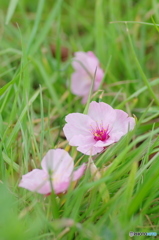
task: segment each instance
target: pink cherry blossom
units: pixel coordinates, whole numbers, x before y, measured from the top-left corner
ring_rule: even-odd
[[[94,101],[90,103],[87,115],[79,113],[72,113],[66,116],[65,120],[67,122],[63,129],[66,137],[69,142],[70,146],[78,146],[77,150],[87,155],[94,155],[103,151],[105,147],[110,145],[120,140],[122,136],[124,136],[128,131],[133,129],[135,125],[135,120],[133,117],[129,117],[127,113],[121,110],[114,109],[109,105],[103,102],[98,103]]]
[[[55,149],[53,150],[49,150],[45,156],[44,157],[41,163],[42,169],[35,169],[28,173],[22,176],[22,180],[20,182],[19,186],[27,189],[34,192],[38,192],[38,193],[47,195],[51,193],[52,189],[53,189],[56,194],[58,194],[64,192],[68,189],[69,186],[71,181],[75,181],[79,179],[83,175],[86,168],[86,164],[82,164],[77,170],[73,172],[74,164],[73,160],[70,156],[65,150],[61,149]]]
[[[88,51],[90,52],[76,52],[73,61],[72,65],[75,71],[74,72],[71,77],[71,91],[76,95],[83,97],[82,103],[83,102],[84,104],[87,100],[91,86],[92,82],[92,80],[94,77],[95,74],[95,78],[94,87],[93,91],[96,91],[99,87],[102,80],[104,76],[104,72],[103,71],[100,67],[99,65],[99,61],[92,51]],[[96,71],[96,75],[95,73]]]

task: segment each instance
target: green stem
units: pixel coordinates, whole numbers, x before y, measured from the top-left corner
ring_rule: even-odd
[[[53,188],[51,179],[50,178],[51,190],[51,196],[50,194],[51,204],[53,217],[54,219],[58,219],[59,217],[59,209],[56,198],[56,195]]]
[[[93,161],[91,156],[90,155],[89,160],[88,166],[90,170],[92,176],[95,181],[101,179],[101,175]],[[105,183],[101,183],[101,185],[99,187],[99,191],[101,198],[103,201],[103,202],[107,203],[108,202],[110,198],[109,191],[107,188],[107,187]]]
[[[83,113],[86,114],[87,114],[90,102],[92,93],[94,88],[95,79],[97,70],[97,67],[95,70],[94,77],[93,77],[91,86],[88,98],[86,106]]]

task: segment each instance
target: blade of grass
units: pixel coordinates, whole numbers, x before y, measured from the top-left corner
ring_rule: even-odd
[[[105,44],[104,33],[105,26],[104,24],[103,7],[103,0],[96,0],[95,13],[95,37],[96,51],[99,58],[104,64],[106,59],[105,56],[105,52],[104,48]]]
[[[11,85],[12,85],[17,81],[18,81],[19,78],[17,77],[20,75],[18,75],[14,77],[10,82],[6,84],[1,88],[0,89],[0,96],[4,94],[8,89]]]
[[[23,118],[31,104],[33,103],[38,96],[41,90],[41,89],[36,92],[35,93],[31,98],[28,103],[24,108],[20,115],[18,120],[15,126],[8,139],[6,144],[6,148],[9,148],[10,144],[12,143],[13,139],[19,130],[20,128],[20,122]],[[8,129],[7,129],[3,136],[3,138],[5,138],[8,131]]]
[[[90,102],[92,93],[93,91],[95,80],[95,79],[97,68],[96,68],[93,79],[92,80],[92,81],[89,94],[88,99],[86,105],[86,106],[83,113],[86,114],[87,114]]]
[[[133,24],[141,24],[150,26],[154,26],[154,24],[154,23],[143,22],[137,21],[113,21],[109,23],[112,24],[117,23],[121,23],[126,24],[124,23]],[[159,26],[159,24],[155,24],[157,26]]]
[[[150,84],[142,69],[138,59],[135,52],[132,41],[130,35],[129,30],[127,25],[126,23],[126,28],[129,42],[133,56],[139,71],[141,75],[145,85],[146,85],[149,92],[152,97],[155,101],[158,106],[159,106],[159,101],[152,89]]]
[[[48,90],[50,94],[50,96],[52,99],[59,113],[62,113],[62,106],[60,100],[59,102],[59,98],[53,85],[50,80],[50,78],[47,74],[40,61],[36,60],[32,58],[30,58],[35,67],[42,78],[47,87]]]
[[[37,51],[44,40],[50,29],[52,25],[54,20],[58,15],[62,5],[63,0],[58,0],[56,3],[56,4],[52,9],[48,15],[48,17],[45,21],[45,23],[38,35],[36,37],[36,41],[32,46],[30,51],[32,55]]]
[[[2,153],[3,160],[17,172],[19,172],[20,169],[18,164],[14,162],[6,155],[4,151]]]
[[[7,12],[6,20],[5,22],[7,25],[10,21],[13,15],[19,0],[10,0],[9,6]]]
[[[31,47],[34,40],[36,36],[37,31],[39,26],[42,15],[43,10],[44,6],[45,0],[40,0],[38,3],[37,14],[36,12],[36,17],[32,31],[30,35],[29,42],[28,40],[28,45],[26,51],[27,55],[29,53],[30,47]]]
[[[121,103],[115,107],[118,108],[122,108],[125,104],[126,103],[132,99],[135,98],[148,89],[148,88],[149,87],[146,86],[142,87],[142,88],[138,90],[127,98],[126,100],[122,101],[122,103]],[[159,83],[159,79],[158,78],[156,79],[151,82],[150,81],[150,86],[155,86]]]

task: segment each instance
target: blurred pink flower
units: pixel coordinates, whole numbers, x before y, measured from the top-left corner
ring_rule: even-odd
[[[69,186],[71,181],[75,181],[79,179],[83,175],[86,168],[86,164],[82,164],[77,170],[73,172],[74,164],[73,160],[70,156],[65,150],[61,149],[56,149],[52,150],[49,150],[45,156],[44,157],[41,163],[42,169],[35,169],[28,173],[22,176],[22,179],[19,185],[19,186],[27,189],[31,191],[36,192],[47,195],[51,193],[53,187],[54,192],[57,194],[64,192],[68,189]]]
[[[77,150],[87,155],[94,155],[103,151],[105,147],[120,140],[120,138],[128,132],[128,131],[133,129],[135,125],[135,120],[133,117],[129,117],[128,114],[121,110],[114,109],[109,105],[103,102],[98,103],[94,101],[90,103],[88,113],[87,115],[79,113],[73,113],[66,116],[66,124],[63,129],[66,137],[69,142],[70,146],[78,146]]]
[[[84,104],[87,100],[92,82],[92,80],[94,77],[95,76],[94,88],[93,91],[96,91],[99,87],[102,80],[104,76],[104,72],[103,71],[100,67],[99,65],[99,61],[92,51],[88,51],[90,52],[76,52],[72,64],[75,71],[74,72],[71,77],[71,91],[76,95],[83,97],[82,101]],[[95,75],[95,71],[96,71],[96,75]]]

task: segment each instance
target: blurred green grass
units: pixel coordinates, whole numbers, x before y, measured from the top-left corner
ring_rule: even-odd
[[[34,1],[23,0],[19,1],[12,0],[0,2],[0,94],[0,179],[3,183],[0,187],[0,240],[25,239],[95,239],[113,239],[129,239],[128,231],[145,232],[157,232],[159,227],[158,214],[158,184],[159,176],[158,167],[159,123],[158,119],[159,113],[156,99],[159,99],[158,56],[159,56],[158,33],[155,25],[144,25],[135,22],[141,22],[152,23],[152,16],[157,25],[159,21],[158,13],[159,7],[157,0],[147,1],[120,1],[106,0],[86,1],[82,0]],[[135,114],[137,118],[137,125],[135,131],[122,138],[116,145],[109,147],[105,153],[96,157],[95,162],[103,175],[101,179],[94,181],[88,172],[74,191],[69,191],[66,196],[57,199],[60,218],[55,220],[52,214],[53,205],[50,198],[46,198],[19,188],[18,184],[22,175],[35,167],[40,167],[40,162],[43,156],[50,148],[67,146],[62,130],[64,123],[64,117],[71,112],[83,112],[85,106],[81,105],[80,100],[70,92],[71,57],[74,51],[90,51],[94,51],[100,60],[102,68],[107,71],[103,84],[101,88],[104,92],[102,101],[109,103],[115,108],[121,108],[131,114]],[[107,185],[110,195],[110,201],[105,204],[100,187],[103,183]],[[61,51],[63,47],[67,47],[69,54],[67,61],[63,62],[61,58]],[[77,162],[82,155],[76,152],[76,148],[71,148],[70,153]],[[53,56],[49,45],[54,45],[56,50]],[[134,21],[133,23],[125,25],[124,21]],[[89,161],[85,155],[81,161]],[[152,95],[146,84],[152,88]],[[141,68],[135,61],[136,56]],[[93,99],[98,100],[99,94]],[[118,23],[113,21],[123,21],[123,23]],[[106,171],[103,170],[112,163]],[[143,82],[143,73],[146,80]],[[126,31],[129,27],[129,35]]]

